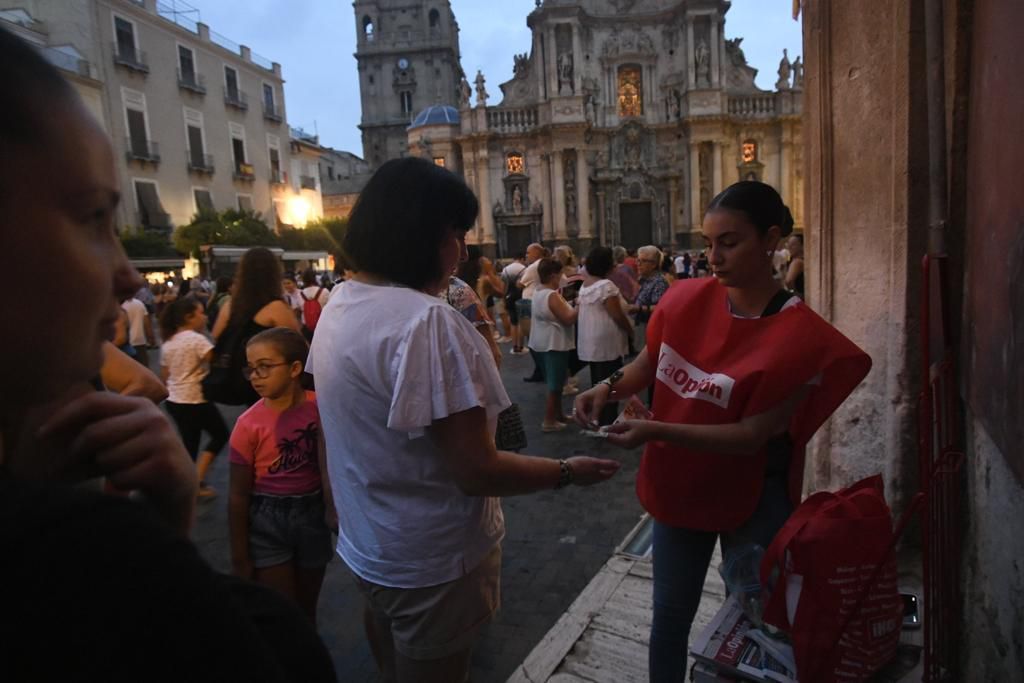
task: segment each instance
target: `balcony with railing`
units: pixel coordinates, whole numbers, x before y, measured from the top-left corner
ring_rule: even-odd
[[[728,115],[746,118],[771,117],[775,116],[777,111],[775,94],[766,94],[764,95],[730,96],[728,102]]]
[[[263,102],[263,118],[274,123],[281,123],[283,120],[283,113],[279,105],[272,102]]]
[[[283,172],[279,169],[271,169],[270,182],[273,185],[283,185],[287,183],[287,174]]]
[[[113,58],[115,65],[121,66],[133,71],[144,74],[148,74],[150,70],[146,53],[132,46],[120,45],[115,42],[112,45]]]
[[[316,180],[313,176],[302,175],[300,178],[300,189],[316,190],[317,186]]]
[[[241,90],[224,87],[224,100],[226,105],[242,111],[247,111],[249,105],[247,95]]]
[[[234,180],[249,182],[255,181],[255,173],[253,165],[242,162],[240,163],[236,163],[233,174]]]
[[[539,126],[539,111],[537,106],[531,107],[512,108],[496,107],[488,107],[486,113],[488,130],[498,133],[523,133]]]
[[[204,76],[194,72],[184,72],[179,68],[177,72],[178,81],[178,85],[180,89],[189,91],[201,95],[205,95],[207,90]]]
[[[191,150],[186,150],[187,165],[188,171],[200,174],[212,175],[214,172],[214,160],[212,155],[199,152],[194,152]]]
[[[128,137],[126,140],[126,157],[128,162],[137,162],[158,164],[161,160],[158,143],[147,139],[141,139]]]

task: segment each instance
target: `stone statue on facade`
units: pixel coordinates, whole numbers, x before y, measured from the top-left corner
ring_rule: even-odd
[[[792,64],[792,89],[802,89],[804,82],[804,70],[802,60],[799,55]]]
[[[476,94],[477,99],[475,104],[478,106],[485,106],[488,95],[485,86],[485,79],[482,71],[478,70],[475,80]]]
[[[705,40],[702,37],[697,44],[695,50],[696,78],[698,85],[706,86],[710,86],[710,51]]]
[[[464,75],[462,75],[458,90],[460,107],[461,109],[469,108],[472,91],[469,83]]]
[[[588,124],[592,125],[596,125],[596,110],[595,101],[596,97],[593,93],[586,97],[585,104],[585,117]]]
[[[514,67],[513,72],[514,78],[523,78],[527,75],[529,68],[529,57],[527,53],[514,55]]]
[[[779,78],[776,84],[776,89],[781,90],[786,90],[790,89],[791,64],[788,57],[788,49],[783,49],[784,54],[782,60],[780,60],[778,71]]]
[[[558,76],[559,96],[566,96],[574,94],[573,63],[573,55],[568,52],[564,52],[558,56],[557,64]]]
[[[523,206],[522,197],[522,192],[519,186],[517,184],[512,191],[512,209],[515,214],[519,214],[522,213]]]
[[[726,51],[735,67],[743,66],[747,64],[744,52],[740,46],[744,38],[740,37],[738,38],[730,39],[726,39]]]

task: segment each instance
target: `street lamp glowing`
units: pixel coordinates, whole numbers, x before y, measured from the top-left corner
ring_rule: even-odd
[[[299,228],[305,227],[308,221],[311,209],[310,203],[305,199],[300,196],[292,196],[288,202],[288,208],[291,218],[290,223]]]

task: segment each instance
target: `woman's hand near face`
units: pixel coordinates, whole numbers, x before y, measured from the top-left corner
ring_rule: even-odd
[[[38,452],[55,459],[46,464],[49,477],[78,480],[94,476],[104,476],[117,488],[128,491],[138,490],[181,535],[187,535],[192,525],[197,487],[195,468],[174,428],[164,414],[149,400],[103,392],[90,392],[73,399],[59,407],[36,433],[39,443]]]

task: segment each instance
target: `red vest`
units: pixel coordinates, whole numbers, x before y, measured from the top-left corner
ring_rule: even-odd
[[[795,505],[799,501],[803,478],[805,444],[867,374],[872,362],[864,352],[802,303],[765,318],[737,319],[730,313],[726,290],[713,277],[678,281],[661,299],[647,328],[647,352],[656,369],[653,412],[655,421],[708,425],[734,423],[776,407],[800,388],[814,382],[810,395],[796,409],[788,430],[794,446],[789,469],[789,491]],[[730,531],[745,523],[756,507],[765,476],[766,453],[739,455],[699,452],[663,442],[650,442],[646,447],[638,474],[637,491],[640,502],[653,517],[668,525],[711,531]]]

